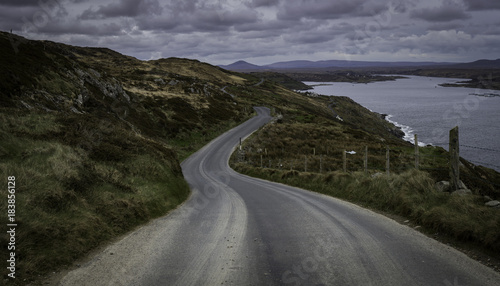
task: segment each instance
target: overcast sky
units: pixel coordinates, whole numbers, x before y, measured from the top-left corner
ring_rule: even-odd
[[[272,0],[34,0],[0,0],[0,29],[22,35],[31,39],[45,39],[74,45],[107,47],[125,54],[145,60],[163,57],[183,57],[197,59],[214,64],[228,64],[238,60],[245,60],[255,64],[266,64],[278,61],[295,60],[325,60],[336,59],[382,61],[441,61],[464,62],[482,59],[500,59],[500,0]]]

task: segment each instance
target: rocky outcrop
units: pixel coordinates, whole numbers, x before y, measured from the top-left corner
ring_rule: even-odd
[[[493,201],[490,201],[486,203],[485,202],[485,206],[492,207],[500,208],[500,201],[495,200],[491,200]]]
[[[437,182],[435,185],[436,190],[440,192],[449,192],[453,193],[457,191],[462,191],[458,193],[456,194],[463,194],[468,193],[466,194],[472,193],[462,181],[459,182],[458,190],[451,190],[450,183],[449,181],[439,181],[441,182]]]

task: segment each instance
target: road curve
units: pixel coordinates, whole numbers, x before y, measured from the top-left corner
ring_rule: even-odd
[[[256,107],[257,116],[217,138],[182,163],[183,172],[193,191],[188,201],[175,211],[137,230],[105,249],[86,264],[66,275],[61,281],[60,285],[447,285],[500,285],[500,275],[459,252],[431,239],[408,227],[370,211],[333,198],[280,184],[265,181],[238,174],[228,167],[228,159],[239,138],[243,138],[270,120],[269,109]]]

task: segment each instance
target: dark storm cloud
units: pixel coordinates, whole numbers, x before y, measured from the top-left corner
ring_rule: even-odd
[[[6,1],[2,1],[0,5],[2,6],[19,7],[34,6],[38,6],[37,1],[27,0],[4,0]]]
[[[173,56],[193,58],[221,64],[242,59],[261,64],[277,61],[300,59],[319,60],[338,59],[379,60],[405,60],[409,58],[427,60],[472,60],[486,57],[493,58],[500,54],[499,22],[495,13],[500,7],[500,1],[480,0],[249,0],[33,0],[2,0],[0,4],[0,30],[11,30],[28,38],[54,40],[76,45],[105,46],[123,53],[144,59]],[[42,6],[51,3],[53,7]]]
[[[343,35],[346,35],[356,30],[356,27],[348,23],[344,22],[332,24],[326,25],[319,25],[311,23],[309,27],[303,27],[296,29],[294,33],[288,33],[284,36],[284,40],[290,43],[295,44],[311,45],[316,44],[329,42],[337,39]]]
[[[264,7],[275,6],[280,3],[280,0],[252,0],[248,5],[248,6],[253,8]]]
[[[300,20],[301,18],[322,19],[333,19],[353,13],[357,12],[361,8],[364,1],[362,0],[342,0],[338,1],[322,0],[304,0],[300,1],[291,1],[286,3],[280,10],[277,15],[278,19],[288,20],[293,19]]]
[[[200,30],[226,30],[234,26],[237,26],[241,24],[254,23],[258,20],[257,15],[253,10],[244,10],[224,11],[216,8],[210,10],[198,11],[188,16],[189,17],[188,22],[194,27]]]
[[[267,21],[257,21],[250,23],[245,23],[234,27],[235,30],[239,32],[257,32],[280,31],[284,31],[293,28],[298,24],[294,21],[286,21],[271,20]]]
[[[385,11],[387,11],[388,7],[387,3],[371,2],[366,2],[366,3],[360,6],[353,15],[354,16],[370,17],[373,16],[377,15]]]
[[[133,17],[141,15],[161,14],[162,8],[157,0],[120,0],[119,2],[115,2],[105,5],[101,5],[97,10],[89,9],[84,11],[80,17],[82,19],[97,19],[119,17]]]
[[[415,3],[411,2],[408,2],[404,0],[398,0],[390,2],[390,4],[397,13],[406,13],[409,8],[414,7]]]
[[[463,20],[472,17],[464,11],[464,7],[452,1],[445,1],[441,6],[437,7],[430,7],[414,10],[410,13],[410,17],[424,20],[432,22],[447,22],[457,20]]]
[[[180,24],[174,16],[170,17],[163,16],[153,17],[142,17],[137,19],[136,24],[141,30],[158,31],[168,32],[180,26]]]
[[[12,29],[18,33],[21,31],[38,32],[49,23],[69,16],[65,6],[60,1],[52,0],[47,1],[29,1],[19,1],[19,3],[8,2],[2,1],[0,4],[0,29],[5,30]]]
[[[428,27],[427,29],[430,31],[439,31],[454,30],[458,30],[464,27],[464,26],[462,23],[458,22],[450,22],[448,23],[440,23],[434,24]]]
[[[491,9],[500,9],[500,1],[496,0],[464,0],[465,3],[470,11],[493,10]]]
[[[20,27],[22,25],[23,21],[22,19],[33,15],[38,9],[37,7],[29,6],[4,7],[3,8],[0,4],[0,23],[5,23],[10,25],[10,24],[16,27]]]
[[[109,36],[121,34],[123,29],[123,26],[117,23],[107,23],[99,25],[95,25],[82,23],[78,22],[68,22],[63,25],[59,23],[50,23],[41,29],[41,33],[42,32],[49,34],[66,34],[81,35],[104,36]]]
[[[258,20],[258,16],[255,10],[249,8],[244,6],[238,7],[234,9],[226,9],[218,3],[209,5],[192,2],[190,4],[176,3],[171,3],[165,6],[161,15],[152,15],[137,17],[137,24],[143,29],[161,30],[166,31],[171,30],[175,32],[187,33],[192,32],[204,32],[227,31],[232,28],[237,29],[240,25],[249,24],[255,24]]]

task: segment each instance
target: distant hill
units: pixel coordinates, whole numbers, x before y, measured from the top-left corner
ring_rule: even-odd
[[[442,66],[448,66],[455,65],[455,63],[443,62],[411,62],[407,61],[399,62],[365,61],[332,60],[317,61],[298,60],[294,61],[290,61],[278,62],[267,65],[256,65],[243,61],[238,61],[229,65],[221,65],[220,67],[228,70],[237,71],[266,70],[295,69],[314,69],[337,68],[355,68],[378,67],[419,67]]]
[[[392,62],[370,61],[359,61],[337,60],[326,60],[324,61],[299,61],[279,62],[264,66],[265,68],[276,69],[292,69],[305,68],[309,69],[314,68],[347,68],[370,67],[407,67],[439,65],[447,65],[451,63],[424,62]]]
[[[262,67],[257,65],[252,64],[242,60],[241,60],[239,61],[238,61],[229,65],[220,65],[219,67],[223,68],[223,69],[235,71],[240,70],[258,70],[262,69]]]
[[[482,59],[480,60],[468,63],[463,63],[451,65],[450,67],[457,68],[474,69],[478,68],[487,69],[500,69],[500,59],[492,60],[488,60]]]

